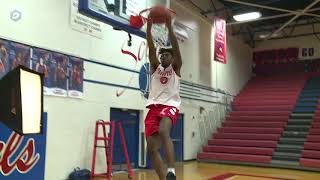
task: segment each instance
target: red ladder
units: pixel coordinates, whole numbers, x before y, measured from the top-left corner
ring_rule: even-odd
[[[104,120],[100,120],[96,122],[95,129],[94,144],[93,155],[91,171],[91,180],[94,180],[94,177],[101,177],[111,179],[112,177],[112,162],[114,143],[114,137],[116,125],[114,121],[108,122],[102,121]],[[103,148],[105,149],[106,161],[106,173],[99,174],[95,174],[96,152],[96,148]],[[122,147],[125,158],[127,164],[128,172],[128,176],[130,179],[133,177],[133,173],[130,162],[128,154],[127,147],[125,142],[125,138],[122,127],[121,122],[118,122],[117,124],[119,132],[121,139]],[[102,128],[102,137],[99,137],[99,133],[100,125]],[[98,145],[98,141],[102,141],[104,142],[104,146],[100,146]],[[106,130],[109,126],[110,132],[110,138],[108,135]]]

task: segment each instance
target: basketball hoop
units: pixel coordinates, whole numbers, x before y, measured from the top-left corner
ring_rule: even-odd
[[[150,12],[156,9],[158,12],[166,14],[166,13],[170,13],[172,19],[174,19],[176,16],[176,12],[173,10],[169,8],[167,8],[160,6],[154,6],[156,7],[149,8],[142,10],[139,14],[140,17],[142,17],[142,19],[146,22],[148,19]],[[158,16],[157,19],[149,19],[154,21],[152,22],[155,24],[163,24],[165,23],[165,19],[166,17],[162,15],[160,16]]]
[[[139,14],[139,15],[142,19],[144,22],[144,23],[151,19],[148,19],[150,12],[155,11],[157,14],[156,18],[152,19],[153,22],[152,28],[151,30],[153,38],[153,41],[156,47],[159,48],[164,47],[168,47],[170,46],[169,35],[168,37],[169,33],[168,30],[165,24],[165,22],[166,16],[165,18],[166,13],[170,13],[172,19],[174,20],[176,16],[176,14],[174,10],[168,8],[157,6],[154,7],[142,10]]]
[[[145,20],[139,15],[131,15],[130,18],[129,22],[131,27],[138,29],[142,28],[145,23]]]

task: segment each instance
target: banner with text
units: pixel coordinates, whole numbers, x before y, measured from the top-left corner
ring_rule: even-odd
[[[214,34],[215,32],[214,39],[214,60],[222,63],[226,64],[226,22],[224,19],[216,18],[215,17],[214,28]]]
[[[0,123],[0,166],[0,179],[13,180],[44,180],[45,172],[46,145],[46,139],[47,117],[47,113],[44,113],[43,118],[43,134],[33,135],[21,136],[10,129],[6,126]]]

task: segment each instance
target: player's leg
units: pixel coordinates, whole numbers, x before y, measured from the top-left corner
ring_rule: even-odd
[[[174,174],[175,176],[175,171],[174,166],[175,162],[174,155],[174,150],[173,143],[171,139],[170,134],[172,126],[172,122],[171,118],[167,117],[163,117],[161,121],[160,120],[159,132],[159,136],[160,136],[165,150],[166,158],[168,165],[168,173],[170,172]]]
[[[158,175],[160,180],[165,180],[165,175],[166,175],[163,162],[161,158],[159,150],[160,150],[161,146],[161,139],[159,135],[157,133],[153,135],[148,137],[147,140],[147,150],[151,158],[152,162],[152,164]]]

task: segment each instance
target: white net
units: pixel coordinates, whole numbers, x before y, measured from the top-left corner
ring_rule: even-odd
[[[166,28],[165,24],[154,24],[153,23],[151,33],[152,31],[153,41],[154,43],[157,48],[163,48],[161,47],[167,48],[165,47],[170,47],[169,35],[167,27]]]

